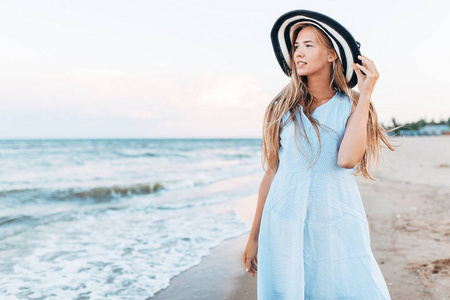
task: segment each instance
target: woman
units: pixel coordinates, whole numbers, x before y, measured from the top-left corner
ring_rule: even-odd
[[[371,299],[391,299],[385,281],[371,250],[368,223],[354,175],[361,174],[365,177],[375,180],[369,173],[368,165],[371,158],[378,167],[381,140],[391,151],[395,150],[388,141],[386,131],[377,123],[377,116],[371,97],[379,74],[373,61],[359,52],[359,44],[343,26],[327,16],[307,10],[297,10],[285,14],[278,19],[272,30],[272,41],[277,58],[284,72],[291,78],[291,82],[272,100],[265,113],[264,119],[262,153],[265,173],[260,186],[257,208],[249,240],[242,258],[247,272],[254,277],[258,272],[257,291],[259,300],[286,299]],[[351,89],[357,82],[359,93]]]

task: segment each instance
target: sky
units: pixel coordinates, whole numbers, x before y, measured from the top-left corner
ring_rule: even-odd
[[[249,138],[261,138],[264,112],[270,102],[290,80],[282,71],[275,57],[270,39],[270,31],[274,23],[282,14],[295,9],[308,9],[326,14],[344,25],[361,44],[361,52],[374,61],[380,75],[372,95],[372,101],[377,111],[379,121],[387,126],[392,125],[392,117],[399,123],[411,122],[422,119],[438,121],[450,118],[450,101],[447,89],[450,85],[450,41],[447,34],[450,29],[450,10],[445,1],[363,1],[359,0],[329,1],[215,1],[207,0],[121,1],[85,0],[5,1],[0,1],[0,138]]]

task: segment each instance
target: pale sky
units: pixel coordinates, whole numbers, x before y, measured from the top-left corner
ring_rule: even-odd
[[[348,1],[213,1],[209,0],[183,1],[94,1],[90,0],[6,1],[0,1],[0,98],[0,138],[254,138],[261,138],[264,111],[271,100],[290,80],[282,71],[275,58],[270,39],[270,31],[277,18],[286,12],[297,9],[314,10],[328,15],[344,25],[361,44],[361,52],[374,61],[380,74],[372,98],[380,121],[389,126],[393,117],[400,123],[415,121],[421,118],[438,120],[450,118],[450,99],[448,95],[450,60],[450,10],[444,1]]]

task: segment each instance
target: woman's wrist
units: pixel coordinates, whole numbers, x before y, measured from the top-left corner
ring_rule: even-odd
[[[371,98],[371,94],[365,93],[361,93],[359,97],[359,101],[363,101],[370,102]]]
[[[258,241],[258,235],[256,234],[250,234],[249,237],[251,240]]]

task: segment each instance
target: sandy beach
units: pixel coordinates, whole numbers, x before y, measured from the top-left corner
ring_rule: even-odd
[[[372,250],[387,283],[392,299],[450,299],[450,151],[450,136],[421,136],[396,138],[395,141],[402,144],[395,153],[383,148],[384,160],[380,159],[380,169],[374,176],[378,181],[371,181],[358,176],[357,181],[370,226]],[[205,256],[200,264],[180,274],[172,279],[169,287],[158,292],[152,299],[256,299],[256,278],[246,273],[242,263],[241,257],[248,239],[248,233],[235,238],[227,240],[211,250],[211,255]],[[235,208],[243,220],[253,221],[257,198],[255,195],[237,200]]]

